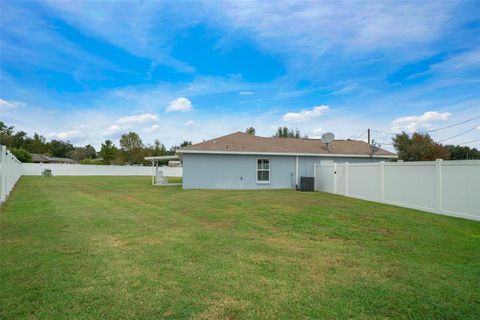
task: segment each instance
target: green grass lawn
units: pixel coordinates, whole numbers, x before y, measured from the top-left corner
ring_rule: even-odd
[[[182,183],[182,177],[167,177],[168,184],[169,183]]]
[[[289,190],[233,191],[183,190],[179,187],[153,187],[149,177],[22,177],[8,201],[0,210],[0,319],[311,319],[380,318],[403,319],[480,319],[480,223],[322,193],[302,193]]]

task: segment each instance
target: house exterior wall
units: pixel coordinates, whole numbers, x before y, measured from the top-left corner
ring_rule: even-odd
[[[191,154],[185,153],[183,156],[183,189],[251,189],[294,188],[296,183],[296,156],[262,155],[239,155],[217,154]],[[352,163],[373,162],[377,162],[386,159],[346,157],[309,157],[298,156],[298,180],[302,176],[314,177],[314,163],[319,163],[322,161],[328,160],[340,163],[348,162]],[[270,183],[257,183],[256,178],[256,164],[258,158],[270,158]]]

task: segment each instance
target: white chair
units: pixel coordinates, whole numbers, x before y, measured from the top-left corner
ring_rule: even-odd
[[[167,184],[168,182],[167,178],[164,176],[162,171],[161,170],[157,170],[156,173],[156,184]]]

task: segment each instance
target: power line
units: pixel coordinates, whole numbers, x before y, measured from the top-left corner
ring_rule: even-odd
[[[471,118],[455,124],[447,126],[434,129],[430,130],[426,130],[425,132],[434,132],[445,129],[457,126],[474,120],[480,118],[480,116],[476,116],[476,117]]]
[[[354,140],[356,140],[365,134],[368,130],[367,128],[366,130],[361,133],[360,135],[353,139]]]
[[[394,135],[398,133],[388,132],[377,130],[371,129],[371,131],[375,132],[389,135]]]
[[[470,132],[476,129],[479,125],[480,124],[478,124],[473,127],[461,133],[451,137],[438,141],[438,143],[444,142],[445,141],[450,140],[457,137],[461,136]]]
[[[429,133],[438,131],[450,128],[469,122],[480,118],[480,115],[457,123],[450,125],[442,127],[429,130],[419,131],[420,132],[424,132]],[[371,131],[388,135],[395,135],[399,133],[392,132],[388,132],[379,130],[376,130],[372,129]]]
[[[458,143],[457,145],[464,145],[476,142],[480,142],[480,139],[476,139],[478,140],[467,141],[469,142]]]

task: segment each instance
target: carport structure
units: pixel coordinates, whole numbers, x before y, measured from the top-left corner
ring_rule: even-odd
[[[179,156],[174,155],[170,155],[172,156],[159,156],[145,157],[145,160],[151,161],[152,163],[152,185],[159,186],[164,186],[181,185],[181,183],[168,183],[168,179],[163,173],[163,172],[159,166],[159,163],[164,161],[175,160],[180,160]]]

